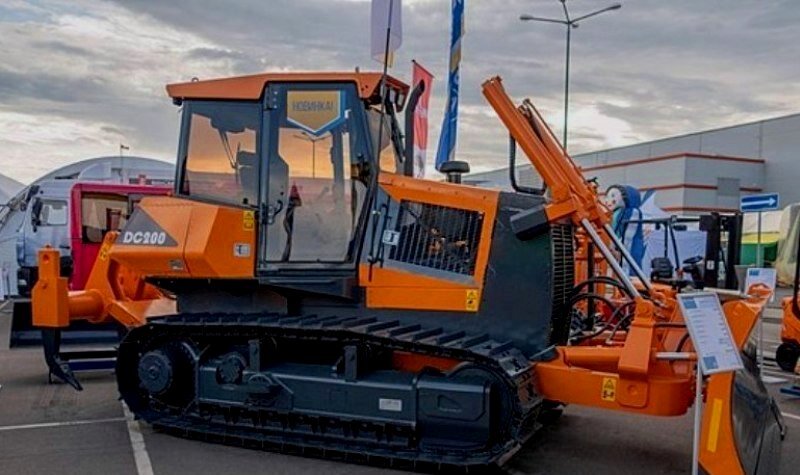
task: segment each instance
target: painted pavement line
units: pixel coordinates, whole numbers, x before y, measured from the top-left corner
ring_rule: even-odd
[[[800,421],[800,415],[790,414],[791,413],[782,412],[781,414],[785,417],[799,421]]]
[[[63,427],[76,426],[105,423],[120,422],[127,420],[123,417],[116,417],[114,418],[110,418],[87,420],[65,421],[57,422],[39,423],[18,425],[0,426],[0,431],[26,430],[33,429]]]
[[[125,403],[121,402],[126,422],[131,445],[133,451],[136,468],[138,475],[152,475],[154,474],[150,458],[147,452],[143,434],[139,423],[134,417]]]

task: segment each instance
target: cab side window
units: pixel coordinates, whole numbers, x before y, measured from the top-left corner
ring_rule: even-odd
[[[234,103],[202,101],[187,104],[185,124],[186,150],[183,181],[180,190],[182,194],[240,205],[255,205],[257,201],[257,146],[260,124],[260,105],[252,103]]]

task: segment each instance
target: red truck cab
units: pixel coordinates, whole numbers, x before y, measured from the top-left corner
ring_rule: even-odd
[[[162,196],[172,193],[172,187],[164,186],[136,185],[86,182],[74,184],[70,193],[70,243],[73,267],[69,282],[71,291],[83,289],[96,259],[104,237],[108,231],[117,230],[124,226],[134,207],[145,196]]]

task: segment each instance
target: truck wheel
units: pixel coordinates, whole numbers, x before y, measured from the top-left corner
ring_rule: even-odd
[[[793,372],[800,357],[800,345],[793,343],[783,343],[776,349],[776,361],[780,368],[786,371]]]

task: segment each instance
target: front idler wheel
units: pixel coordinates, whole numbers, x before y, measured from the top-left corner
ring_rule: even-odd
[[[193,346],[187,342],[171,342],[156,347],[142,354],[137,366],[137,373],[140,389],[148,395],[150,399],[174,409],[183,409],[194,400],[194,386],[197,356]]]

